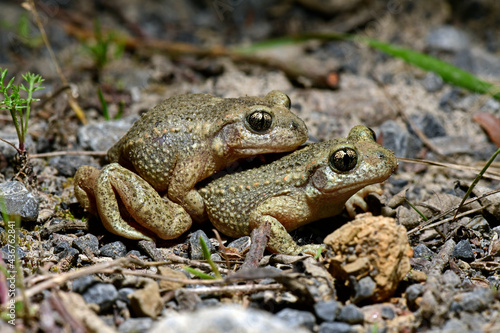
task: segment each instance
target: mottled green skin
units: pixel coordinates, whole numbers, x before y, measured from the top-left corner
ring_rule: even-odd
[[[193,219],[199,221],[206,219],[203,200],[194,188],[195,184],[241,158],[266,153],[292,151],[307,140],[307,129],[302,120],[290,112],[290,100],[283,92],[273,91],[262,97],[220,98],[205,94],[178,95],[168,99],[148,111],[132,127],[107,153],[112,163],[100,170],[86,166],[80,168],[75,176],[75,195],[83,206],[99,215],[106,228],[113,233],[132,239],[150,239],[151,232],[164,239],[177,238],[190,227]],[[269,129],[257,131],[247,122],[247,116],[256,111],[263,111],[271,115],[272,121]],[[118,202],[115,193],[121,198]]]
[[[347,200],[365,186],[381,182],[388,178],[396,168],[397,161],[393,153],[375,142],[371,131],[364,126],[356,126],[351,131],[348,137],[309,145],[274,162],[258,168],[224,176],[211,182],[199,191],[205,202],[205,207],[210,220],[218,230],[229,236],[238,237],[250,234],[253,229],[265,222],[271,223],[271,233],[268,244],[268,249],[273,252],[293,254],[313,250],[317,247],[299,247],[287,232],[310,222],[339,214],[343,209]],[[341,148],[353,148],[357,154],[357,164],[351,171],[341,172],[331,167],[329,161],[331,154]]]

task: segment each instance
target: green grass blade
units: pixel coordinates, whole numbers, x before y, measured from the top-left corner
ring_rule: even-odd
[[[473,189],[477,184],[482,177],[483,175],[495,159],[500,152],[500,147],[491,157],[487,162],[483,168],[475,178],[471,185],[469,187],[466,193],[455,212],[453,219],[454,221],[459,211],[460,210],[464,203],[471,193]]]
[[[102,110],[103,115],[106,121],[109,121],[110,119],[107,104],[106,100],[104,98],[101,88],[98,88],[97,93],[98,93],[98,97],[101,104]]]
[[[192,274],[202,279],[206,279],[211,280],[215,279],[215,277],[200,271],[188,266],[184,266],[183,269]]]
[[[500,86],[496,86],[488,82],[481,80],[471,73],[431,56],[412,50],[378,41],[373,39],[361,38],[355,38],[353,39],[365,43],[370,46],[386,53],[392,56],[400,58],[409,63],[425,70],[433,72],[441,76],[444,81],[449,83],[469,90],[474,92],[491,95],[496,99],[500,99]]]
[[[210,256],[210,252],[202,236],[199,237],[199,238],[202,251],[204,257],[207,261],[211,267],[211,268],[214,273],[216,278],[221,279],[222,279],[222,277],[219,270],[218,269],[217,265],[214,263]]]

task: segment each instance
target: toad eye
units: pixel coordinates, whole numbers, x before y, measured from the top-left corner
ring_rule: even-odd
[[[357,162],[357,154],[355,150],[351,148],[341,148],[333,153],[330,157],[329,162],[331,168],[338,171],[342,172],[346,172],[352,170],[356,166]]]
[[[272,123],[272,115],[268,112],[260,110],[259,110],[250,114],[246,117],[246,121],[249,126],[251,130],[258,132],[263,132],[267,130],[271,127]]]
[[[370,131],[370,132],[372,136],[373,140],[374,141],[375,141],[376,143],[377,139],[375,132],[370,128],[367,129]]]

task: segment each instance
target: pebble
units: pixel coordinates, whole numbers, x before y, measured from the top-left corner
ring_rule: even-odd
[[[446,132],[443,126],[439,120],[433,115],[429,113],[426,113],[422,115],[416,115],[410,116],[418,128],[423,132],[425,136],[429,138],[442,137],[446,136]],[[409,131],[412,135],[416,136],[412,128],[410,127]]]
[[[384,139],[384,146],[394,152],[396,156],[407,157],[416,157],[419,152],[421,148],[422,144],[418,139],[410,135],[408,131],[400,126],[393,120],[388,120],[382,124],[379,128]]]
[[[118,296],[118,292],[115,286],[111,284],[107,283],[98,283],[89,287],[82,295],[87,303],[94,303],[99,305],[101,311],[105,312],[112,308],[113,303],[117,300]]]
[[[136,291],[136,289],[128,287],[125,287],[118,290],[118,299],[122,301],[123,301],[129,305],[130,305],[130,297],[127,297],[131,294]]]
[[[429,249],[426,245],[422,244],[419,244],[413,248],[414,254],[414,258],[422,258],[430,260],[433,256],[434,255],[433,251]]]
[[[302,326],[312,330],[315,324],[315,317],[311,312],[298,310],[290,308],[286,308],[276,313],[276,317],[281,319],[288,323],[292,327],[294,328]]]
[[[176,316],[171,316],[163,319],[153,326],[149,333],[175,333],[179,332],[202,333],[210,332],[241,333],[239,332],[252,333],[268,332],[279,333],[290,333],[290,327],[288,323],[276,317],[265,311],[251,308],[245,308],[235,305],[224,305],[226,306],[205,308],[187,313],[181,313]],[[306,333],[311,331],[304,328],[298,327],[293,329],[294,333]]]
[[[339,314],[337,319],[340,321],[353,325],[354,324],[362,324],[364,321],[364,315],[360,308],[352,304],[348,304],[342,308]]]
[[[14,255],[13,246],[9,244],[7,244],[1,248],[1,254],[3,259],[10,262],[11,258],[13,263],[14,261]],[[19,259],[23,259],[26,255],[24,251],[21,247],[17,246],[16,247],[17,255]]]
[[[154,323],[153,319],[146,317],[142,318],[130,318],[126,320],[119,326],[118,331],[118,332],[123,333],[128,333],[147,332],[150,330]]]
[[[454,288],[460,284],[461,280],[459,276],[453,271],[451,270],[446,270],[441,277],[441,279],[444,285],[448,287]]]
[[[426,44],[427,42],[427,47],[433,50],[440,51],[455,52],[469,48],[470,44],[468,36],[462,31],[452,26],[444,25],[436,28],[430,31],[427,37]]]
[[[488,288],[479,288],[473,291],[460,294],[456,299],[458,299],[457,303],[458,302],[463,310],[467,311],[472,313],[479,312],[487,308],[490,304],[490,303],[494,301],[494,297],[492,291]]]
[[[245,236],[238,238],[226,245],[226,247],[231,247],[235,248],[241,253],[245,250],[250,247],[251,241],[250,237],[248,236]]]
[[[79,237],[73,241],[73,247],[78,250],[82,253],[88,255],[89,253],[95,256],[99,256],[99,243],[97,237],[91,234],[86,234],[86,235]]]
[[[98,281],[94,276],[90,275],[87,275],[80,278],[73,280],[72,285],[72,291],[81,294],[85,291],[91,286],[97,283]]]
[[[325,322],[320,325],[318,333],[354,333],[358,331],[355,329],[350,325],[345,323],[339,322]]]
[[[352,300],[355,303],[359,303],[371,297],[374,293],[376,289],[376,284],[370,276],[366,276],[359,280],[354,286],[355,295],[354,296]]]
[[[382,318],[390,320],[394,319],[396,315],[394,309],[389,306],[384,306],[383,308],[382,306],[381,312]]]
[[[57,156],[50,159],[48,164],[58,170],[59,175],[67,177],[73,177],[76,171],[80,166],[85,165],[91,165],[95,167],[99,167],[94,161],[91,156],[76,155],[66,155],[62,156]]]
[[[327,301],[320,301],[316,303],[315,302],[314,309],[317,317],[322,320],[331,322],[335,320],[337,316],[340,311],[341,307],[340,303],[334,300],[331,300]]]
[[[465,239],[458,242],[455,247],[453,251],[453,257],[464,260],[465,261],[472,261],[474,258],[474,254],[471,246],[469,240]]]
[[[79,128],[77,136],[82,149],[97,151],[106,151],[114,145],[128,130],[131,126],[138,118],[138,116],[130,116],[117,120],[102,122],[83,126]]]
[[[5,202],[6,213],[12,217],[19,216],[22,221],[30,221],[32,222],[37,220],[39,212],[38,202],[34,195],[27,190],[23,183],[16,181],[8,181],[0,184],[0,192],[3,195]],[[0,214],[0,220],[3,220],[2,216]]]
[[[114,259],[118,258],[123,257],[127,254],[127,250],[125,245],[123,242],[119,241],[114,241],[116,242],[109,243],[103,246],[99,249],[100,253],[101,256],[110,257]]]
[[[214,248],[210,240],[203,230],[198,230],[193,233],[190,236],[188,240],[190,252],[190,258],[194,260],[202,260],[204,259],[199,238],[202,237],[205,242],[210,253],[214,252]]]
[[[406,288],[405,295],[406,295],[406,299],[409,304],[414,304],[416,299],[423,294],[424,289],[424,285],[420,284],[413,284]]]
[[[421,82],[423,86],[426,90],[428,92],[436,92],[442,89],[444,85],[444,82],[442,78],[438,75],[432,72],[429,72],[424,78]]]

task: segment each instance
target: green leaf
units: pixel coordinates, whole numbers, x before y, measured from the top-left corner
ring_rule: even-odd
[[[205,273],[188,266],[184,266],[183,269],[192,274],[199,277],[199,278],[206,279],[215,279],[215,277],[207,274]]]

